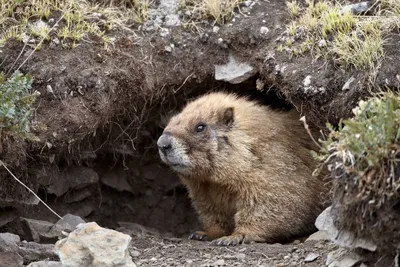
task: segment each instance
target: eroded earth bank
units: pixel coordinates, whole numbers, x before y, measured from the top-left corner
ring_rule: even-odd
[[[161,163],[156,147],[156,141],[169,117],[176,113],[189,100],[206,92],[222,90],[249,96],[276,109],[297,108],[308,122],[326,132],[326,122],[336,125],[340,119],[351,117],[353,109],[360,100],[383,88],[395,91],[400,88],[400,7],[396,1],[371,1],[354,7],[349,5],[359,1],[348,1],[341,6],[347,7],[353,15],[371,19],[371,26],[358,18],[351,22],[343,21],[344,14],[333,8],[332,2],[317,1],[321,6],[312,6],[312,1],[299,1],[299,10],[284,1],[276,0],[239,2],[231,11],[235,15],[228,20],[215,22],[212,16],[203,18],[192,2],[160,1],[152,3],[130,20],[130,12],[117,16],[111,14],[110,8],[100,9],[101,3],[89,2],[84,4],[93,8],[83,12],[77,4],[67,9],[98,30],[85,29],[80,39],[61,31],[66,27],[79,28],[80,19],[69,21],[66,9],[51,7],[47,17],[31,16],[28,25],[36,25],[36,36],[33,30],[12,35],[9,30],[34,3],[14,3],[0,28],[4,42],[0,48],[0,71],[8,78],[17,70],[32,77],[31,91],[37,95],[30,120],[30,139],[2,132],[0,180],[0,233],[0,245],[0,266],[21,266],[48,259],[54,262],[31,266],[61,266],[59,257],[53,250],[54,244],[82,220],[124,233],[132,237],[128,245],[123,237],[120,245],[128,250],[136,266],[395,266],[395,253],[375,254],[375,245],[356,238],[356,245],[349,245],[348,235],[336,243],[330,240],[337,231],[333,225],[325,224],[328,233],[318,232],[310,238],[304,237],[286,244],[253,244],[234,247],[214,247],[205,242],[187,240],[188,235],[200,226],[185,189],[171,171]],[[365,48],[375,30],[374,21],[388,21],[381,33],[385,40],[374,48]],[[12,177],[19,178],[59,215],[66,218],[66,225]],[[359,25],[364,25],[366,36],[351,35]],[[393,13],[382,13],[384,2],[393,5]],[[332,28],[323,35],[311,27],[324,28],[329,24]],[[341,33],[361,40],[338,40]],[[325,20],[324,12],[332,12],[334,22]],[[119,8],[132,11],[135,7],[127,5]],[[346,49],[337,44],[349,44]],[[116,16],[113,27],[108,26]]]

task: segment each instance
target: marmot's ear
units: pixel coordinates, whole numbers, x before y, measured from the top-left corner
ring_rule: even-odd
[[[232,107],[228,107],[230,108],[227,108],[223,111],[220,122],[225,126],[226,126],[230,127],[234,121],[234,108]]]

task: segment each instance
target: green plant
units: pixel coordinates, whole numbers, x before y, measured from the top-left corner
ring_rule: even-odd
[[[370,198],[375,195],[370,192],[388,192],[384,195],[380,194],[383,197],[388,197],[394,194],[398,194],[397,190],[400,188],[400,177],[393,172],[399,164],[400,150],[400,93],[389,92],[372,98],[365,101],[360,101],[357,107],[353,109],[354,117],[340,121],[338,128],[335,130],[329,123],[328,128],[330,132],[327,139],[321,141],[321,152],[313,154],[317,159],[325,164],[331,164],[334,158],[338,164],[334,164],[333,168],[339,168],[353,178],[354,184],[359,192],[359,198]],[[374,199],[374,203],[378,204],[386,199]]]
[[[35,101],[38,93],[31,93],[32,79],[30,75],[23,75],[19,72],[15,72],[12,76],[6,79],[2,73],[0,76],[0,137],[2,138],[7,135],[19,138],[28,139],[34,139],[34,136],[30,132],[30,121],[33,111],[32,105]]]
[[[296,17],[299,13],[300,9],[301,9],[299,3],[295,0],[294,1],[290,1],[286,2],[287,9],[290,16],[292,17]]]

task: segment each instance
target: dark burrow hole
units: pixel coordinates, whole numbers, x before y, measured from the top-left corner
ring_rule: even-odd
[[[148,142],[153,145],[146,149],[146,156],[135,157],[129,156],[115,158],[115,154],[102,154],[89,166],[98,173],[100,181],[94,185],[73,189],[58,197],[42,188],[39,189],[39,196],[61,215],[68,213],[79,215],[89,221],[96,221],[100,226],[116,229],[121,226],[121,222],[139,224],[149,229],[153,229],[163,235],[178,237],[186,237],[193,231],[202,229],[188,197],[186,189],[182,186],[174,173],[161,163],[155,145],[155,141],[162,132],[163,128],[158,120],[149,123],[158,124]],[[190,84],[181,90],[180,94],[166,101],[160,109],[177,113],[188,100],[210,91],[217,91],[234,92],[240,95],[247,96],[275,109],[284,110],[292,109],[291,105],[278,95],[274,89],[259,91],[255,89],[258,77],[254,77],[243,83],[235,85],[216,81],[211,78],[207,81],[200,84]],[[36,205],[25,209],[24,217],[52,221],[57,219],[42,205]],[[22,232],[14,228],[12,232]],[[83,199],[83,195],[91,196]]]

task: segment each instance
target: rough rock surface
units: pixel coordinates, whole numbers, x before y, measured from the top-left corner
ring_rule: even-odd
[[[70,233],[68,237],[57,242],[55,248],[63,266],[67,267],[82,266],[107,267],[116,267],[121,266],[132,267],[136,266],[132,261],[128,251],[128,246],[131,240],[131,237],[113,230],[106,229],[99,226],[93,222],[78,225],[77,229]]]
[[[0,266],[3,267],[19,267],[23,266],[23,259],[17,252],[13,251],[6,251],[4,252],[0,252]]]
[[[368,240],[361,238],[357,238],[354,233],[344,230],[340,231],[335,227],[333,218],[331,214],[331,207],[326,208],[318,217],[315,224],[318,229],[325,232],[329,236],[330,240],[342,247],[353,249],[356,248],[361,248],[366,249],[374,252],[377,248],[376,244]]]
[[[23,241],[20,246],[18,250],[18,253],[23,257],[24,261],[24,263],[28,263],[48,259],[57,260],[58,258],[54,250],[54,244],[40,244],[33,242],[29,242]]]
[[[231,54],[229,57],[229,62],[224,65],[216,65],[215,68],[215,79],[225,81],[233,84],[237,84],[241,83],[245,81],[251,77],[256,74],[256,70],[250,65],[248,63],[242,62],[237,62],[237,61]]]
[[[26,266],[29,267],[62,267],[62,264],[60,262],[54,261],[38,261],[40,262],[35,262],[31,263],[28,265]]]
[[[16,251],[21,241],[19,236],[14,234],[8,233],[0,233],[0,252],[9,251]]]

